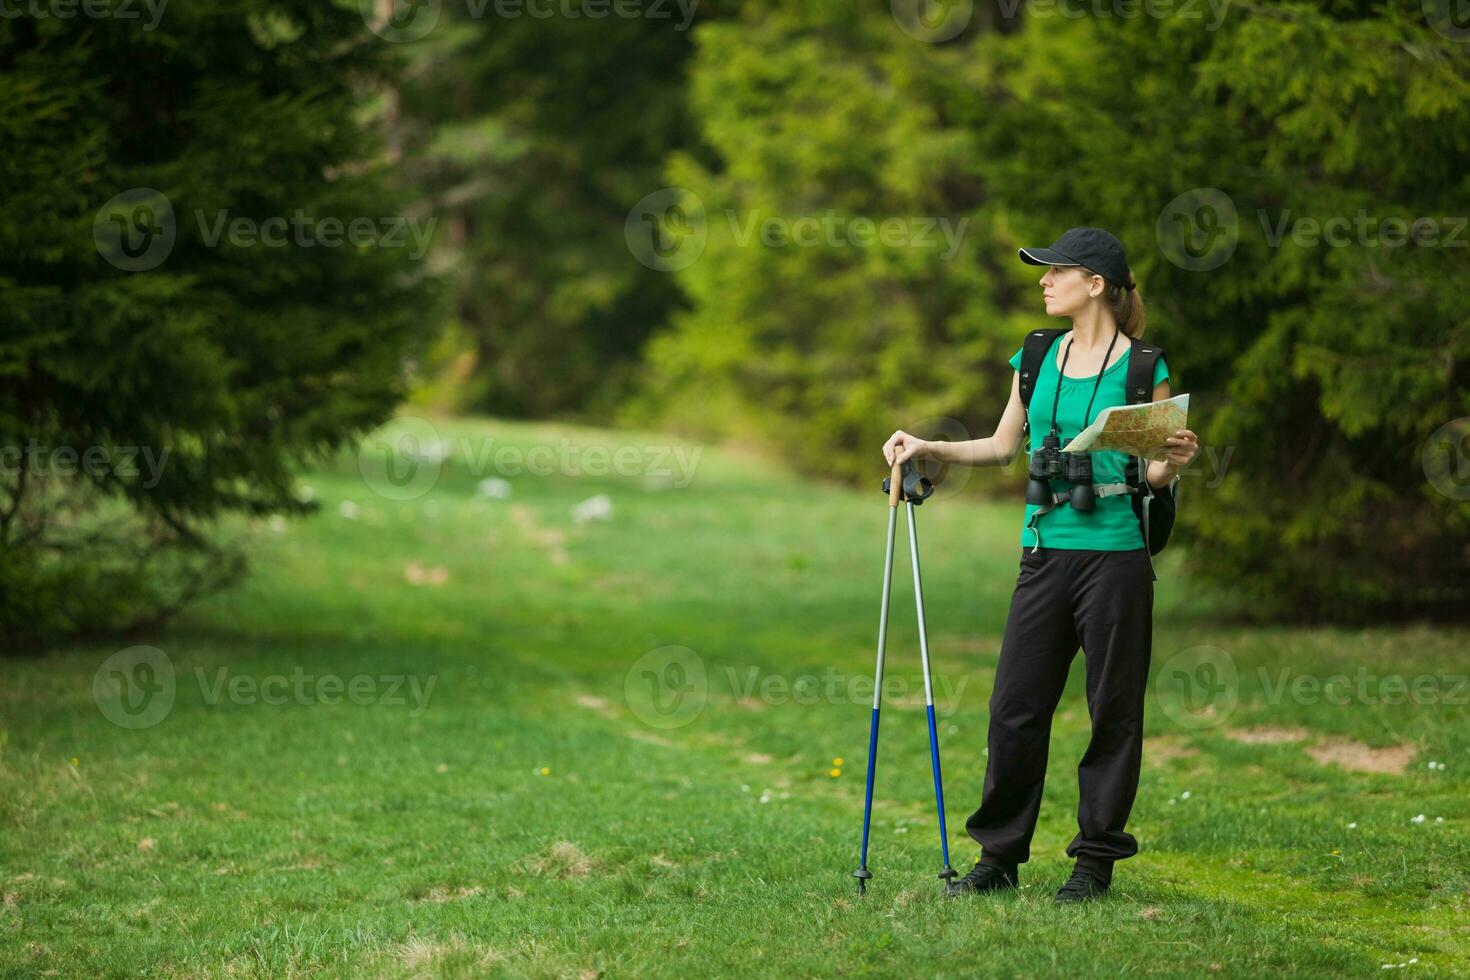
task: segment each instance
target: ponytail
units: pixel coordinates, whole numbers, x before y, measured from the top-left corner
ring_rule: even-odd
[[[1130,273],[1127,287],[1109,282],[1105,289],[1105,298],[1119,328],[1129,338],[1142,338],[1146,327],[1144,305]]]

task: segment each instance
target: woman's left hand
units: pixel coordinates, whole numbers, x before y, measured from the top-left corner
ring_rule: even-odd
[[[1185,428],[1177,431],[1166,440],[1165,447],[1167,455],[1167,462],[1176,469],[1181,468],[1186,465],[1194,458],[1198,451],[1198,442],[1196,434]]]

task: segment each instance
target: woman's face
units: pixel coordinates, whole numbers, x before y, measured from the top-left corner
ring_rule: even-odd
[[[1069,317],[1079,315],[1093,299],[1089,291],[1093,286],[1093,280],[1100,278],[1078,266],[1061,266],[1051,265],[1039,281],[1043,289],[1046,314],[1055,317]]]

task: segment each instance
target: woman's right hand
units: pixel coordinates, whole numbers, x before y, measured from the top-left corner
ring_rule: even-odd
[[[896,463],[901,463],[911,458],[920,457],[926,454],[928,447],[928,442],[911,435],[899,429],[884,444],[883,451],[885,459],[890,466]]]

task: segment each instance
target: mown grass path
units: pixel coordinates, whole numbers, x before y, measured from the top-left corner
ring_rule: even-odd
[[[323,508],[309,521],[253,527],[254,576],[147,641],[165,655],[177,682],[170,710],[155,725],[131,730],[108,721],[94,696],[93,676],[118,646],[84,646],[4,663],[0,695],[0,972],[7,976],[694,976],[1381,975],[1385,964],[1436,976],[1469,973],[1470,761],[1464,676],[1470,632],[1427,628],[1355,631],[1245,628],[1202,617],[1210,603],[1166,568],[1161,574],[1145,768],[1132,822],[1142,853],[1119,867],[1110,902],[1058,909],[1049,900],[1069,869],[1062,849],[1075,831],[1076,765],[1088,738],[1079,659],[1056,720],[1042,820],[1019,893],[989,900],[943,901],[910,587],[901,536],[888,664],[895,695],[884,715],[868,897],[854,892],[885,505],[879,494],[800,485],[766,463],[715,449],[662,461],[671,479],[645,473],[670,441],[653,435],[476,420],[434,422],[451,449],[428,493],[401,502],[377,494],[353,457],[304,478]],[[963,872],[977,854],[963,827],[983,779],[986,701],[1018,555],[1019,506],[985,505],[965,494],[923,506],[919,520],[954,865]],[[497,475],[496,453],[562,445],[577,446],[572,469],[600,468],[594,446],[637,447],[639,464],[608,475]],[[1433,697],[1397,699],[1390,676],[1433,678]],[[574,522],[573,507],[600,493],[612,502],[608,518]],[[1201,653],[1215,674],[1175,670]],[[483,479],[506,479],[508,499]]]

